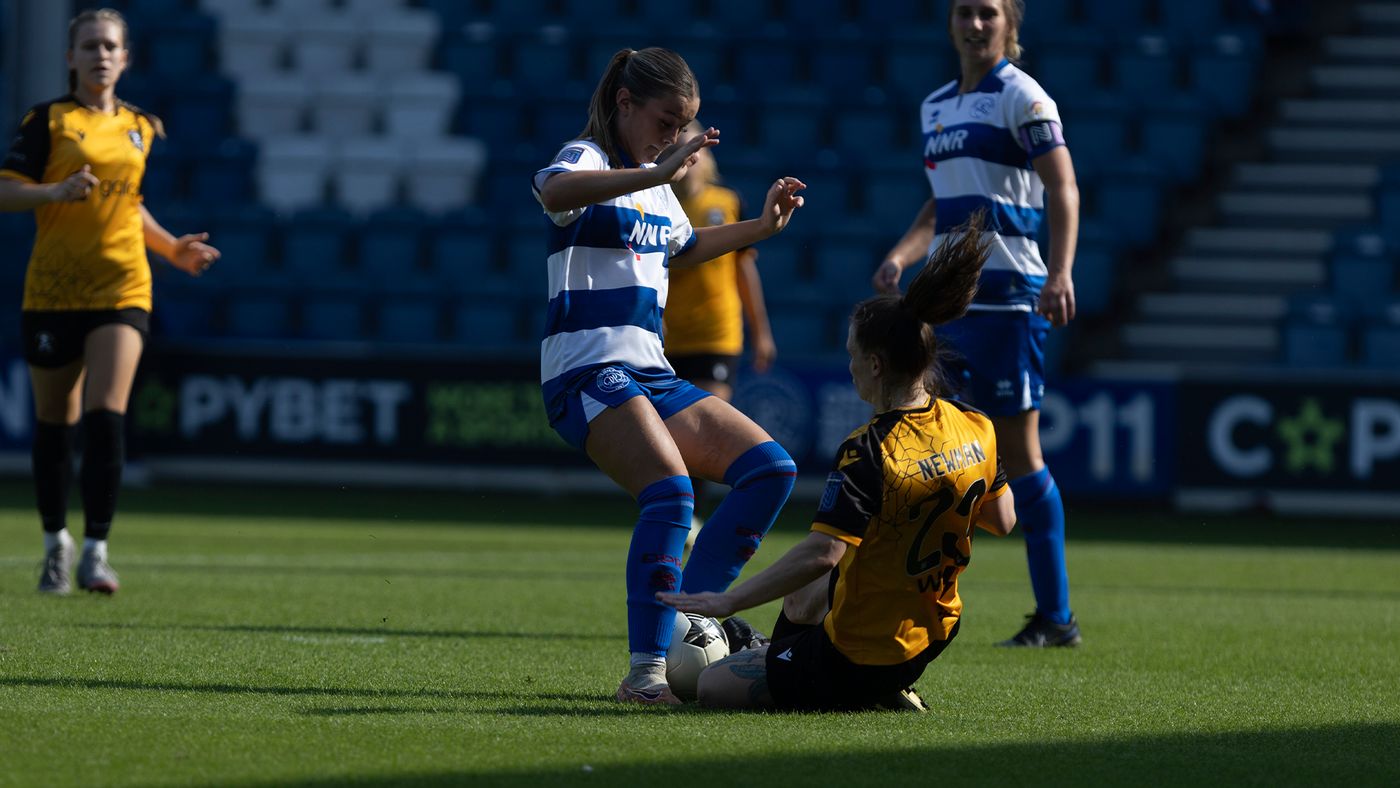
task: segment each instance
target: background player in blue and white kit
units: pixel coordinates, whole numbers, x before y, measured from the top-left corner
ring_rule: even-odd
[[[994,243],[968,315],[939,331],[959,351],[967,368],[970,399],[993,419],[1025,539],[1036,609],[1024,628],[1003,646],[1078,645],[1081,636],[1070,607],[1064,551],[1064,513],[1059,491],[1043,461],[1039,439],[1039,407],[1043,391],[1043,347],[1050,325],[1063,326],[1075,316],[1071,270],[1078,233],[1078,189],[1055,103],[1035,81],[1007,58],[1019,58],[1018,29],[1024,13],[1023,0],[953,0],[948,27],[961,64],[961,77],[933,92],[921,105],[925,168],[933,194],[873,278],[877,291],[897,291],[900,273],[946,240],[947,232],[980,208],[988,211]],[[1049,258],[1043,262],[1035,238],[1044,219],[1049,218]]]
[[[679,704],[665,680],[664,663],[676,613],[655,600],[657,591],[722,591],[734,581],[790,494],[797,469],[790,456],[759,427],[727,403],[678,378],[664,356],[661,329],[670,265],[704,262],[781,232],[803,199],[795,193],[806,186],[794,178],[780,178],[770,189],[758,219],[694,230],[670,188],[695,164],[698,150],[718,144],[719,132],[712,128],[679,144],[679,133],[699,112],[698,84],[685,61],[673,51],[653,48],[617,52],[596,88],[586,129],[533,178],[535,194],[551,221],[548,262],[549,306],[542,349],[542,389],[552,427],[634,497],[641,507],[626,565],[630,669],[617,691],[618,701]],[[681,557],[694,510],[691,475],[728,484],[732,489],[701,530],[682,575]]]

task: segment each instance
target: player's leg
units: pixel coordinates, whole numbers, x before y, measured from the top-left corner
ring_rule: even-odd
[[[699,703],[705,707],[732,709],[770,708],[774,705],[769,686],[766,663],[771,645],[740,651],[708,667],[700,674],[697,689]]]
[[[1013,414],[991,413],[997,436],[998,448],[1014,495],[1018,524],[1025,539],[1028,567],[1037,609],[1021,632],[1002,644],[1011,646],[1071,646],[1080,643],[1080,635],[1070,607],[1065,548],[1065,521],[1063,503],[1056,483],[1043,460],[1039,437],[1039,406],[1044,387],[1043,350],[1048,324],[1043,318],[1031,314],[1018,325],[1025,332],[1014,339],[1018,349],[1020,410]]]
[[[134,326],[121,323],[108,323],[96,327],[87,335],[84,354],[88,371],[82,406],[82,427],[85,442],[80,479],[85,515],[85,541],[78,572],[78,585],[86,590],[111,594],[118,589],[118,577],[107,562],[107,542],[115,512],[125,459],[125,414],[144,343],[141,332]]]
[[[691,473],[712,480],[721,480],[732,488],[709,518],[696,541],[686,566],[683,588],[686,592],[725,591],[757,548],[792,491],[797,469],[789,454],[761,428],[728,403],[709,396],[667,417],[665,423]]]
[[[677,376],[713,396],[728,402],[732,402],[733,392],[732,382],[738,365],[739,357],[714,354],[694,354],[668,357]],[[686,550],[691,549],[704,523],[700,512],[706,489],[705,481],[698,477],[691,477],[696,499],[696,512],[692,519],[692,526],[686,542]]]
[[[665,655],[670,643],[675,611],[654,600],[656,591],[680,588],[682,550],[693,510],[693,497],[686,468],[661,419],[645,396],[634,396],[619,404],[602,410],[590,421],[585,449],[596,465],[638,501],[641,511],[634,528],[626,571],[630,668],[617,693],[618,700],[647,703],[679,703],[665,682]]]
[[[38,587],[41,592],[67,595],[71,590],[71,569],[74,553],[74,542],[66,527],[67,499],[72,480],[73,447],[76,424],[80,416],[83,362],[79,359],[55,368],[33,365],[29,367],[36,419],[32,450],[32,468],[37,506],[44,533],[45,559]]]

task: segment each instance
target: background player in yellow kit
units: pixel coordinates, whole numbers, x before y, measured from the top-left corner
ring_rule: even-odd
[[[153,218],[141,201],[141,183],[152,142],[164,133],[160,120],[116,98],[115,86],[128,64],[128,29],[121,15],[109,9],[83,11],[69,22],[69,95],[34,106],[21,121],[19,134],[0,167],[0,211],[34,210],[38,232],[27,270],[21,320],[25,359],[29,365],[37,422],[32,450],[37,503],[45,534],[46,555],[38,590],[58,594],[69,593],[74,544],[65,527],[75,428],[81,417],[85,445],[81,473],[86,538],[77,574],[81,589],[112,594],[119,582],[107,561],[107,544],[124,462],[124,415],[148,328],[153,299],[147,247],[190,274],[198,275],[220,257],[218,250],[206,244],[207,234],[173,236]]]
[[[695,266],[670,269],[670,292],[663,320],[666,355],[677,375],[727,402],[732,400],[737,368],[744,348],[745,328],[749,331],[753,368],[760,373],[768,371],[777,354],[768,317],[759,273],[755,261],[758,252],[752,247],[746,247]],[[672,188],[693,227],[705,227],[729,224],[742,220],[742,200],[736,192],[721,185],[715,158],[709,149],[703,148],[696,153],[697,161]],[[704,132],[704,127],[693,121],[686,128],[678,141],[684,142]],[[697,510],[687,544],[692,544],[702,522]],[[704,482],[692,478],[698,508]]]
[[[963,606],[956,579],[970,561],[973,525],[1002,536],[1015,524],[1013,501],[997,453],[997,439],[989,418],[974,410],[941,397],[934,327],[962,316],[971,300],[988,251],[979,212],[934,252],[905,295],[879,295],[858,304],[852,315],[847,343],[853,381],[860,397],[874,406],[877,415],[842,442],[808,537],[764,571],[723,593],[660,593],[656,598],[681,610],[720,617],[787,595],[770,645],[738,652],[704,670],[699,681],[699,701],[708,706],[832,710],[923,704],[908,689],[956,635]]]

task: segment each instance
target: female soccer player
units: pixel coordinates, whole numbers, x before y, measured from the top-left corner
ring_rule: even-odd
[[[66,503],[71,474],[74,430],[81,415],[85,446],[80,477],[85,516],[85,542],[77,573],[79,588],[112,595],[119,581],[107,560],[107,546],[124,460],[124,414],[148,328],[151,305],[151,275],[145,249],[151,249],[185,272],[198,276],[220,256],[218,250],[206,244],[207,234],[171,236],[141,203],[140,186],[152,141],[164,133],[160,120],[116,98],[114,87],[128,64],[128,30],[118,12],[103,8],[79,13],[69,24],[69,95],[33,107],[23,118],[17,138],[0,168],[0,211],[35,210],[37,235],[27,271],[21,321],[25,357],[29,365],[37,421],[33,449],[33,468],[38,508],[44,530],[46,555],[39,583],[39,591],[64,595],[71,590],[72,539],[66,529]]]
[[[630,669],[615,694],[621,702],[677,704],[663,674],[675,613],[653,599],[658,590],[716,591],[726,589],[758,546],[792,489],[796,468],[789,455],[760,428],[727,403],[678,378],[664,356],[660,334],[669,267],[709,260],[781,232],[804,199],[795,193],[806,186],[795,178],[780,178],[771,186],[758,219],[693,229],[670,188],[697,162],[697,152],[720,142],[713,127],[681,144],[676,137],[699,111],[698,85],[684,59],[670,50],[651,48],[615,54],[595,90],[586,129],[534,177],[534,191],[551,221],[548,257],[549,307],[542,350],[542,389],[552,427],[637,500],[640,506],[626,567]],[[680,558],[693,513],[691,474],[733,487],[700,534],[682,575]]]
[[[1042,88],[1009,60],[1019,58],[1018,31],[1024,8],[1022,0],[953,0],[948,28],[961,62],[961,78],[934,91],[921,105],[925,169],[933,194],[873,278],[878,292],[896,292],[902,269],[945,241],[947,228],[957,226],[975,209],[989,212],[992,250],[969,315],[939,332],[957,350],[969,376],[969,400],[992,417],[1019,508],[1036,608],[1022,630],[1001,645],[1033,647],[1078,645],[1081,634],[1070,607],[1064,548],[1064,511],[1059,491],[1042,458],[1039,437],[1039,408],[1044,386],[1043,349],[1049,326],[1065,326],[1075,315],[1071,269],[1077,240],[1079,196],[1070,155],[1065,145],[1055,104]],[[1043,262],[1035,239],[1043,217],[1049,214],[1050,258]]]
[[[962,607],[956,579],[969,562],[973,525],[1003,536],[1015,525],[1013,505],[997,455],[997,437],[989,420],[979,412],[942,398],[933,327],[964,314],[991,244],[982,234],[980,213],[934,252],[905,295],[877,295],[857,305],[851,317],[847,344],[852,378],[859,396],[875,408],[876,415],[841,444],[808,537],[766,569],[725,593],[658,593],[658,599],[680,610],[721,617],[788,595],[770,645],[738,652],[706,669],[699,678],[699,702],[713,707],[845,710],[906,705],[918,698],[907,690],[956,635]]]
[[[753,247],[746,247],[696,266],[671,271],[668,300],[663,322],[667,357],[677,376],[728,402],[732,401],[735,377],[743,347],[746,324],[752,342],[752,367],[760,373],[769,370],[776,354]],[[716,226],[740,221],[742,210],[739,194],[721,185],[714,156],[707,148],[696,152],[697,161],[673,187],[686,216],[694,227]],[[679,141],[683,143],[704,132],[704,127],[693,120],[684,130]],[[697,536],[701,521],[697,513],[689,540]],[[698,479],[693,481],[697,501],[702,497]]]

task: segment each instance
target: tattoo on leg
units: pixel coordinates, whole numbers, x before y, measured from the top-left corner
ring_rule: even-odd
[[[742,651],[727,658],[724,663],[735,677],[748,683],[746,687],[748,706],[753,707],[767,707],[772,705],[771,695],[769,691],[766,669],[766,648]]]

